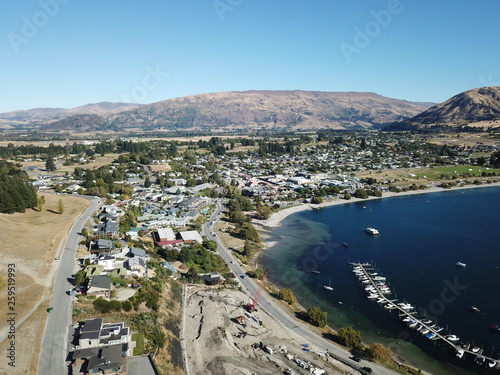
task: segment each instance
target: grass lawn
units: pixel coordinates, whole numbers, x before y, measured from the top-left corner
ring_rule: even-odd
[[[136,341],[136,345],[133,350],[133,355],[136,356],[143,355],[144,353],[144,337],[142,333],[136,333],[132,334],[132,341]]]
[[[397,179],[408,182],[415,182],[419,181],[421,183],[452,178],[453,176],[457,174],[461,176],[466,173],[470,175],[480,177],[483,172],[494,172],[498,175],[500,175],[500,169],[480,167],[476,166],[442,166],[444,167],[421,168],[411,168],[390,170],[372,171],[364,171],[356,174],[356,176],[361,178],[366,177],[376,178],[379,182],[388,179]]]

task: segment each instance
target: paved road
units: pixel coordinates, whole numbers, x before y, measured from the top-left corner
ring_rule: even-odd
[[[387,375],[393,375],[398,373],[374,363],[364,360],[358,363],[350,359],[352,355],[347,351],[331,343],[313,332],[309,331],[307,325],[297,321],[281,309],[266,293],[262,293],[259,299],[259,307],[267,312],[279,322],[290,329],[303,338],[304,342],[308,344],[317,350],[321,350],[328,353],[332,357],[345,363],[354,368],[359,369],[364,366],[372,368],[374,374]],[[239,280],[250,296],[254,296],[259,288],[256,283],[245,275],[245,271],[238,263],[213,232],[213,223],[220,217],[222,209],[222,202],[218,200],[216,210],[208,222],[202,228],[204,233],[208,239],[216,241],[218,246],[218,251],[233,272],[237,275]]]
[[[68,340],[68,328],[72,322],[72,308],[71,297],[67,293],[73,286],[68,280],[74,272],[79,239],[79,235],[86,222],[99,206],[100,202],[99,198],[81,196],[89,200],[90,205],[84,213],[75,223],[70,231],[67,242],[61,255],[53,289],[51,304],[53,308],[53,312],[48,314],[39,361],[38,374],[43,375],[64,375],[68,374],[67,364],[65,362],[70,350],[70,344]]]

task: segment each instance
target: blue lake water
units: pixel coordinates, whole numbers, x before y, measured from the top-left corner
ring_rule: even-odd
[[[382,342],[397,351],[396,342],[409,340],[441,359],[456,362],[453,355],[447,347],[422,338],[399,322],[397,313],[381,309],[377,304],[368,300],[361,284],[351,271],[348,262],[372,262],[388,281],[395,298],[410,303],[461,339],[483,348],[485,355],[500,358],[500,334],[489,329],[490,324],[500,321],[500,187],[486,187],[485,188],[449,191],[358,202],[324,208],[318,211],[305,211],[288,216],[278,228],[273,229],[270,240],[278,243],[260,257],[261,266],[270,269],[269,279],[278,286],[291,288],[303,306],[318,305],[329,314],[329,324],[334,327],[352,326],[362,331],[363,337],[370,341]],[[380,231],[380,236],[371,236],[363,231],[368,227],[374,227]],[[481,312],[473,313],[468,310],[470,306],[477,306]],[[334,292],[324,290],[323,285],[330,284],[334,288]],[[455,266],[456,261],[466,263],[465,268]],[[318,270],[321,274],[313,274],[311,270]]]

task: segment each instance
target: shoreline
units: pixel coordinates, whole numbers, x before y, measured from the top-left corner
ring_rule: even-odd
[[[431,193],[473,189],[491,187],[500,187],[500,182],[493,183],[476,185],[468,185],[449,188],[443,188],[434,186],[424,190],[415,190],[397,193],[395,192],[386,192],[382,193],[382,197],[378,197],[370,196],[366,199],[358,198],[353,197],[349,200],[339,198],[318,204],[317,205],[313,204],[304,203],[300,205],[286,208],[274,213],[267,219],[263,221],[259,220],[253,220],[253,224],[257,226],[259,232],[263,232],[264,228],[272,229],[280,226],[282,221],[291,214],[307,210],[320,209],[326,207],[363,201],[367,201],[402,196],[417,195]],[[264,239],[265,248],[269,248],[268,243],[269,242]],[[263,238],[267,238],[267,233],[261,233],[264,234]]]
[[[285,218],[295,213],[310,210],[314,210],[326,207],[357,202],[364,201],[402,196],[418,195],[430,193],[434,193],[458,190],[465,190],[492,187],[500,187],[500,182],[495,182],[486,184],[474,185],[473,184],[448,188],[443,188],[435,186],[430,187],[424,190],[415,190],[397,193],[393,192],[388,192],[382,193],[382,197],[375,197],[371,196],[367,199],[353,198],[348,200],[337,198],[317,205],[304,203],[299,205],[284,209],[274,213],[266,220],[253,220],[252,222],[261,236],[264,247],[257,253],[252,262],[254,267],[259,267],[261,256],[272,248],[279,241],[270,241],[271,236],[270,234],[274,228],[280,227]],[[418,368],[420,367],[418,361],[414,362],[415,358],[409,359],[398,354],[397,358],[400,363]],[[304,306],[297,300],[296,308],[300,310],[305,310]],[[278,285],[269,280],[273,288],[279,289]],[[328,325],[326,326],[334,332],[337,331]],[[422,373],[429,374],[429,372],[422,370]]]

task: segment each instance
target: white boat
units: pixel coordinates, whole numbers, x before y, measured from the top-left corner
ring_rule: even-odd
[[[475,353],[479,352],[480,348],[476,346],[475,345],[472,349],[472,352]]]
[[[446,336],[446,339],[450,341],[459,341],[459,337],[458,337],[455,335],[450,335]]]
[[[488,366],[491,368],[493,368],[497,365],[497,361],[493,360],[491,360],[488,362]]]
[[[368,234],[375,235],[379,235],[380,233],[377,229],[369,227],[365,230]]]
[[[461,262],[456,262],[455,265],[458,266],[462,267],[466,267],[466,264]]]
[[[461,348],[459,348],[456,353],[456,357],[458,358],[462,358],[464,354],[464,350]]]
[[[325,285],[322,287],[326,290],[333,291],[333,287],[331,287],[331,279],[329,279],[329,285]]]

